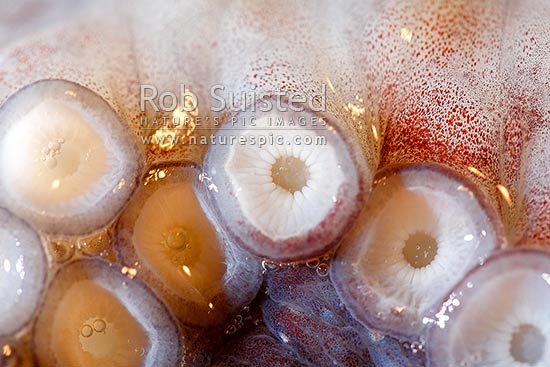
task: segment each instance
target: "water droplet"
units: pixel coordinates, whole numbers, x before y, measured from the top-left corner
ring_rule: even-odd
[[[124,265],[121,269],[121,273],[128,276],[130,279],[134,279],[137,274],[137,269],[131,267],[125,266]]]
[[[410,351],[414,354],[421,352],[424,348],[424,344],[422,342],[416,341],[412,341],[414,342],[403,342],[402,345],[405,350],[409,350]]]
[[[48,147],[50,150],[57,151],[61,148],[60,144],[57,142],[50,142],[48,145]]]
[[[53,258],[56,262],[61,263],[68,261],[72,258],[75,252],[75,248],[74,244],[66,240],[58,240],[50,242],[50,250]]]
[[[306,262],[306,266],[309,268],[314,269],[318,267],[320,263],[320,260],[318,259],[313,259]]]
[[[105,251],[110,243],[110,239],[106,232],[102,232],[102,233],[84,238],[78,241],[78,245],[80,250],[84,253],[88,255],[98,255]]]
[[[170,249],[181,249],[186,248],[189,244],[189,234],[185,229],[181,227],[177,227],[165,234],[163,242],[164,246]]]
[[[99,333],[104,332],[107,326],[106,322],[102,319],[98,319],[93,322],[93,327],[94,331],[99,332]]]
[[[317,274],[321,277],[326,277],[328,274],[329,268],[329,264],[325,263],[320,263],[316,269]]]
[[[229,325],[227,329],[225,330],[225,334],[227,335],[231,335],[233,334],[237,331],[237,327],[234,325]]]
[[[91,337],[93,333],[93,329],[92,326],[88,325],[89,324],[84,324],[81,329],[81,336],[82,336],[86,338]]]
[[[54,158],[50,156],[49,156],[45,158],[45,163],[48,168],[52,169],[56,167],[57,165],[57,160]]]

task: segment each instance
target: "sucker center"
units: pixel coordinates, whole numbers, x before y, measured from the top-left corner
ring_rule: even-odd
[[[200,253],[200,245],[191,240],[192,236],[186,228],[182,226],[177,226],[163,233],[162,243],[166,255],[174,265],[181,269],[184,266],[188,267],[194,264],[198,260]]]
[[[273,183],[288,192],[293,193],[297,191],[301,191],[307,184],[309,177],[309,170],[305,163],[301,159],[294,157],[279,157],[271,167],[271,176]]]
[[[431,264],[437,254],[438,248],[437,241],[429,234],[422,232],[417,232],[409,236],[405,243],[403,250],[403,255],[405,259],[412,267],[417,269],[425,267]]]
[[[174,228],[169,231],[164,235],[163,244],[166,247],[170,249],[183,249],[189,245],[189,235],[185,228],[179,226]]]
[[[538,327],[528,324],[521,324],[513,334],[510,347],[510,352],[515,361],[521,363],[525,363],[529,365],[537,365],[543,358],[544,352],[547,342],[548,342]]]

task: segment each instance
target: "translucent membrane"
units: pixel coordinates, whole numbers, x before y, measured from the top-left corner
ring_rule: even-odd
[[[326,119],[314,124],[307,122],[297,128],[279,129],[272,127],[276,118],[293,119],[297,122],[301,118],[308,122],[314,115],[308,112],[301,113],[255,112],[255,126],[234,131],[230,122],[225,125],[215,135],[221,144],[211,146],[205,162],[205,171],[217,188],[208,190],[216,213],[225,231],[241,245],[253,253],[274,260],[299,260],[318,255],[332,247],[357,213],[363,197],[362,178],[358,166],[343,137]],[[229,140],[237,132],[239,138],[247,140],[246,144],[223,144],[224,140]],[[281,140],[261,142],[266,133],[276,134]],[[251,113],[242,113],[242,118],[247,119],[251,118]],[[298,140],[313,144],[291,144]]]
[[[32,317],[37,306],[44,287],[47,263],[40,239],[34,230],[24,222],[5,210],[0,208],[0,320],[0,336],[12,334],[22,328]]]
[[[133,139],[115,113],[103,99],[89,90],[73,83],[59,80],[45,80],[30,85],[13,95],[0,109],[0,201],[20,216],[28,220],[40,229],[50,233],[77,234],[89,232],[106,224],[121,208],[134,188],[139,168],[139,155]]]
[[[504,52],[502,56],[502,73],[505,77],[506,113],[502,127],[504,146],[500,153],[503,161],[502,176],[509,190],[509,203],[505,212],[510,234],[513,240],[532,245],[547,245],[550,238],[550,212],[548,201],[550,194],[550,182],[548,178],[550,174],[550,98],[548,94],[548,81],[550,77],[550,26],[547,20],[550,16],[550,5],[544,1],[530,0],[532,1],[511,1],[509,5],[502,43]]]
[[[550,321],[548,317],[548,309],[550,305],[550,256],[542,252],[526,250],[513,250],[497,255],[471,273],[455,287],[443,304],[437,315],[436,324],[430,333],[428,355],[432,367],[462,366],[532,366],[541,367],[550,365]]]
[[[166,165],[151,168],[147,179],[121,217],[117,229],[117,248],[124,263],[136,268],[137,275],[162,297],[181,321],[188,325],[204,327],[218,326],[241,307],[252,300],[258,291],[261,283],[261,267],[258,260],[229,245],[221,236],[201,206],[205,188],[199,180],[200,169],[193,164],[172,166]]]
[[[502,230],[494,212],[487,204],[485,196],[479,193],[468,180],[439,165],[424,164],[393,168],[383,171],[377,176],[371,197],[352,230],[344,239],[331,266],[331,277],[340,296],[356,318],[371,327],[385,331],[397,336],[418,337],[424,333],[424,317],[433,314],[435,306],[464,275],[469,270],[477,264],[484,262],[488,255],[502,240]]]
[[[96,260],[82,260],[71,263],[60,270],[53,281],[41,309],[35,325],[34,342],[38,365],[46,366],[178,366],[182,353],[182,348],[179,332],[175,322],[163,305],[142,284],[123,275],[121,269]]]

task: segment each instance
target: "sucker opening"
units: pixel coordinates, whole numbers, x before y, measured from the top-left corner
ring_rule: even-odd
[[[438,245],[436,240],[429,234],[422,232],[416,232],[409,236],[405,243],[403,250],[403,255],[405,259],[413,268],[418,269],[426,267],[430,265],[436,257],[438,250]]]
[[[279,157],[271,167],[271,177],[274,184],[287,191],[293,194],[298,191],[300,191],[306,186],[310,176],[308,168],[303,160],[295,157]]]
[[[529,365],[537,365],[543,358],[545,347],[548,342],[538,327],[530,324],[521,324],[513,334],[510,347],[510,352],[515,361],[521,363],[525,363]]]

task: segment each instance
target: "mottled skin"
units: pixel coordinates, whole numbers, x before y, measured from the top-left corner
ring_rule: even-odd
[[[550,7],[547,2],[534,0],[526,2],[516,1],[510,4],[506,25],[504,29],[502,43],[503,47],[502,72],[504,76],[507,99],[507,115],[502,129],[506,139],[503,157],[507,162],[502,168],[504,178],[513,189],[515,195],[510,219],[518,245],[535,244],[547,247],[550,242],[550,152],[548,148],[550,144],[550,99],[549,95],[550,65],[548,61],[550,54],[550,27],[547,20],[550,15]]]
[[[301,361],[299,357],[272,335],[270,331],[261,322],[258,326],[252,325],[245,330],[240,334],[235,336],[221,353],[215,357],[210,366],[215,367],[231,367],[248,366],[252,367],[261,365],[279,367],[303,367],[308,366],[305,362]]]
[[[339,298],[328,277],[319,276],[315,270],[302,265],[275,270],[268,274],[268,298],[262,306],[265,322],[275,335],[305,360],[315,366],[397,366],[418,367],[424,365],[422,353],[413,354],[406,351],[400,343],[394,339],[382,336],[368,329],[353,319]]]

